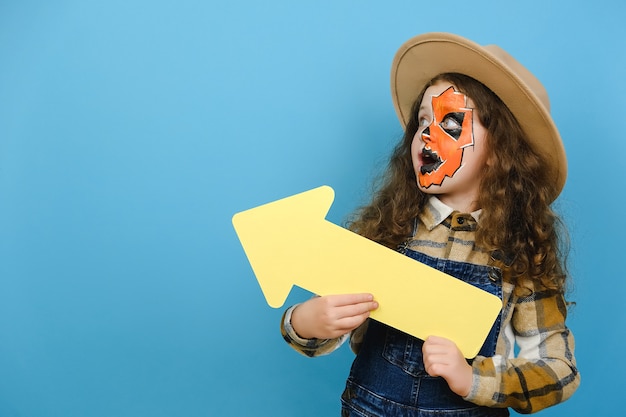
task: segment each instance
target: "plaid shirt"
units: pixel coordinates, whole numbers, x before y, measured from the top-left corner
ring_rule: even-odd
[[[470,394],[465,399],[479,405],[494,407],[510,407],[521,413],[535,412],[568,399],[578,387],[580,380],[575,361],[573,335],[565,325],[566,313],[566,304],[562,295],[542,288],[533,287],[526,293],[518,295],[511,283],[503,282],[503,297],[502,324],[494,357],[476,357],[473,361],[473,382]],[[491,256],[474,245],[475,233],[480,211],[469,214],[455,212],[435,197],[431,198],[417,220],[415,234],[408,244],[410,248],[430,256],[483,265],[490,263]],[[310,357],[325,355],[335,350],[349,338],[351,349],[357,354],[367,327],[367,321],[350,334],[336,339],[301,339],[289,324],[294,306],[286,311],[281,322],[281,332],[286,341],[297,351]],[[519,349],[516,355],[515,346]]]

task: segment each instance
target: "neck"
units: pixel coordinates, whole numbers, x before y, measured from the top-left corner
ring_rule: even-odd
[[[475,211],[479,209],[477,201],[473,198],[467,199],[469,198],[458,197],[454,198],[444,194],[436,196],[440,199],[439,200],[454,210],[464,213],[470,213]]]

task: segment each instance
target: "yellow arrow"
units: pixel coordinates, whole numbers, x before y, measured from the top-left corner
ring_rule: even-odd
[[[293,284],[319,295],[358,293],[372,293],[380,307],[371,313],[372,318],[422,339],[430,335],[442,336],[454,341],[467,359],[476,356],[502,307],[501,299],[493,295],[325,220],[326,215],[334,199],[334,190],[326,185],[318,188],[238,213],[233,216],[233,225],[268,303],[271,307],[278,308],[283,305]]]

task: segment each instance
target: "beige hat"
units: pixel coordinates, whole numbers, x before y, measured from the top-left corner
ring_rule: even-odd
[[[546,90],[537,78],[505,51],[495,45],[482,46],[462,37],[447,33],[426,33],[412,38],[403,44],[397,52],[393,61],[391,73],[391,87],[392,97],[397,114],[404,128],[411,115],[412,105],[425,85],[438,74],[452,72],[464,74],[478,80],[492,90],[507,106],[519,122],[534,149],[549,161],[549,170],[554,179],[556,187],[556,198],[564,186],[567,174],[567,160],[560,135],[549,113],[550,105]]]

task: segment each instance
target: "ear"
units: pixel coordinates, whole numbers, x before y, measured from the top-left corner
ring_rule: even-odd
[[[487,151],[487,156],[485,160],[485,165],[488,167],[494,166],[497,156],[493,151],[494,147],[492,145],[492,141],[488,132],[485,138],[486,140],[485,147],[486,153]]]
[[[490,153],[490,155],[486,158],[485,163],[485,164],[487,167],[491,167],[493,163],[495,157],[494,155]]]

